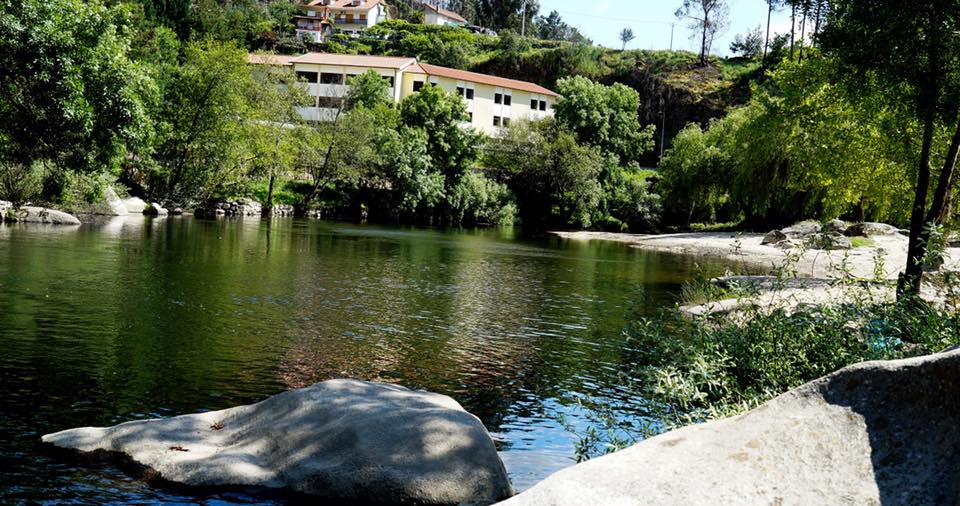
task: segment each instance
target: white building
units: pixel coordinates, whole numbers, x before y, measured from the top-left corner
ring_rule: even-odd
[[[441,8],[426,2],[420,2],[420,9],[424,14],[424,23],[428,25],[453,26],[463,26],[467,24],[467,20],[455,12]]]
[[[331,120],[336,115],[340,105],[349,92],[348,79],[372,69],[379,73],[388,84],[390,97],[397,102],[417,92],[425,86],[434,85],[462,97],[466,104],[470,119],[469,123],[478,130],[491,134],[519,119],[537,119],[553,115],[553,110],[558,94],[534,83],[420,63],[415,58],[317,53],[310,53],[297,57],[277,55],[249,55],[249,63],[290,66],[314,99],[313,104],[300,110],[304,118],[315,121]]]
[[[387,5],[381,0],[314,0],[299,6],[300,12],[295,18],[296,32],[314,42],[322,42],[324,37],[338,30],[348,35],[359,35],[378,23],[388,19]]]

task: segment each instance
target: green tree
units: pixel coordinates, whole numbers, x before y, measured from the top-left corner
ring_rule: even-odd
[[[755,59],[760,57],[764,47],[764,35],[759,25],[756,28],[742,35],[740,34],[736,35],[730,46],[731,52],[746,58]]]
[[[622,43],[622,50],[625,50],[627,44],[636,38],[631,28],[625,28],[619,33],[619,37]]]
[[[445,185],[448,190],[454,187],[462,176],[478,158],[482,136],[463,124],[469,121],[465,102],[460,97],[446,92],[438,86],[429,85],[424,87],[421,91],[406,98],[400,104],[401,125],[409,127],[422,129],[427,133],[429,152],[437,169],[447,178]]]
[[[0,161],[25,168],[33,167],[34,162],[48,160],[71,170],[100,171],[116,165],[128,148],[142,142],[149,136],[151,123],[147,116],[145,103],[153,98],[154,86],[143,66],[131,60],[129,34],[123,25],[129,12],[123,5],[107,7],[100,3],[75,0],[2,0],[0,11]]]
[[[205,199],[224,187],[236,184],[254,158],[246,141],[246,122],[254,118],[257,104],[251,101],[251,87],[258,86],[246,62],[247,52],[233,44],[225,44],[209,41],[190,43],[184,47],[183,61],[165,89],[163,104],[157,119],[158,135],[155,158],[156,162],[150,182],[150,196],[167,203],[180,203],[196,198]]]
[[[242,124],[243,134],[250,151],[250,176],[267,179],[268,187],[262,214],[269,216],[273,214],[275,188],[278,180],[292,173],[296,167],[298,143],[296,137],[291,131],[304,122],[297,110],[297,106],[310,100],[303,87],[294,85],[296,78],[291,69],[272,65],[258,65],[251,68],[255,80],[248,89],[248,102],[253,105],[246,120]]]
[[[699,56],[701,66],[705,66],[714,40],[717,36],[722,34],[729,27],[729,8],[725,0],[684,0],[681,6],[675,13],[676,17],[688,20],[688,27],[695,33],[690,38],[700,38],[700,47]]]
[[[900,295],[913,296],[919,293],[922,277],[922,265],[927,249],[930,225],[942,221],[960,149],[960,114],[957,105],[960,100],[960,0],[936,0],[904,3],[893,0],[873,0],[869,1],[835,0],[831,6],[829,21],[820,37],[825,50],[856,71],[861,76],[876,76],[889,87],[891,98],[897,100],[901,90],[914,113],[922,125],[914,198],[911,214],[907,265],[899,286]],[[954,132],[943,160],[932,199],[930,195],[934,146],[937,129],[942,124]]]
[[[555,106],[555,112],[558,122],[574,133],[580,142],[599,148],[604,155],[614,155],[617,159],[617,164],[625,165],[637,162],[642,155],[653,149],[653,139],[654,127],[642,128],[639,123],[638,112],[640,104],[639,94],[634,90],[621,84],[606,86],[592,81],[584,77],[578,76],[559,80],[556,87],[561,96]]]
[[[520,216],[525,226],[536,228],[559,226],[590,227],[592,216],[602,198],[601,184],[597,181],[603,167],[603,160],[597,149],[578,143],[574,135],[552,118],[538,121],[517,121],[492,140],[488,152],[487,165],[494,168],[498,179],[506,184],[515,195]]]
[[[368,70],[368,71],[352,78],[348,82],[350,89],[346,106],[348,110],[361,107],[371,109],[380,106],[388,106],[393,104],[392,99],[389,95],[389,86],[382,76],[374,70]]]

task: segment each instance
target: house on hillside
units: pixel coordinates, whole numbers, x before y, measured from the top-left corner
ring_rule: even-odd
[[[294,20],[297,34],[315,43],[322,42],[325,36],[332,34],[336,30],[349,35],[355,36],[363,34],[369,28],[382,21],[388,19],[387,5],[381,0],[308,0],[308,2],[300,5]]]
[[[424,13],[424,23],[428,25],[453,26],[464,26],[468,25],[467,20],[455,12],[441,8],[427,1],[422,1],[419,6],[420,10]]]
[[[537,119],[553,115],[553,110],[558,94],[546,88],[532,83],[421,63],[411,57],[394,57],[317,53],[310,53],[297,57],[277,55],[250,55],[247,60],[252,64],[282,65],[292,68],[313,99],[312,105],[300,109],[301,116],[310,121],[328,121],[335,118],[349,92],[348,81],[352,77],[374,69],[388,84],[390,99],[398,102],[428,86],[438,86],[461,97],[465,101],[469,117],[468,125],[488,134],[494,134],[517,119]]]

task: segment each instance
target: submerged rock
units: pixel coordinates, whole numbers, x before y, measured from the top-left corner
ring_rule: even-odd
[[[390,385],[350,380],[333,380],[282,393],[255,404],[218,411],[160,419],[129,422],[108,428],[79,428],[46,435],[41,440],[54,446],[86,452],[104,451],[122,454],[158,474],[162,480],[195,486],[258,486],[288,490],[343,501],[432,504],[488,504],[509,497],[513,491],[492,440],[480,421],[447,396]]]
[[[21,206],[18,210],[8,206],[4,211],[2,217],[4,221],[12,223],[32,223],[66,225],[79,225],[82,223],[74,216],[62,211],[32,206]]]
[[[956,477],[960,462],[960,350],[907,360],[860,363],[799,387],[743,415],[671,431],[624,450],[560,471],[527,491],[502,504],[510,506],[588,504],[955,504],[960,496],[960,480]]]

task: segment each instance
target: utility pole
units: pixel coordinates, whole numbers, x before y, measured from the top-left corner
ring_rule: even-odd
[[[671,21],[671,26],[670,45],[670,49],[672,52],[673,48],[674,34],[674,29],[675,23]]]
[[[527,1],[523,0],[522,15],[522,19],[521,36],[525,38],[525,25],[526,9]]]

